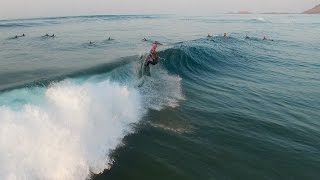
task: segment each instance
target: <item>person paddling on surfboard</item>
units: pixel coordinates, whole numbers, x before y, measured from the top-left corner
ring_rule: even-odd
[[[152,44],[152,47],[146,59],[145,66],[148,66],[149,64],[156,65],[158,62],[159,58],[157,52],[157,50],[158,44],[162,44],[156,41]]]

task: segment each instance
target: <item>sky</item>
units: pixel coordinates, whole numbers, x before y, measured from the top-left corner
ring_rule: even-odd
[[[209,15],[219,13],[238,11],[265,12],[300,12],[309,9],[318,4],[320,4],[320,0],[0,0],[0,19],[9,19],[22,18],[41,17],[64,16],[91,15],[118,14],[170,14],[193,15]]]

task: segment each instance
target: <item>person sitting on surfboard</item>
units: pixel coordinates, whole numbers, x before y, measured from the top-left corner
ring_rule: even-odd
[[[156,49],[157,51],[157,48],[158,44],[162,44],[160,43],[158,43],[157,41],[153,43],[152,46],[152,47],[146,59],[145,66],[148,66],[149,64],[156,65],[158,62],[159,58]]]

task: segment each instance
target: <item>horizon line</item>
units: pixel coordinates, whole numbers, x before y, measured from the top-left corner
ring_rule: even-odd
[[[225,14],[234,15],[254,15],[258,14],[279,15],[293,14],[300,15],[313,15],[302,12],[298,13],[299,12],[259,12],[241,11],[237,11],[235,12],[234,12],[214,13],[210,15],[187,15],[171,14],[167,13],[161,14],[162,13],[152,14],[134,14],[136,13],[128,14],[98,14],[78,15],[73,15],[53,16],[40,16],[36,17],[20,18],[16,18],[0,19],[0,21],[11,21],[28,20],[47,19],[58,19],[69,18],[92,17],[96,16],[97,17],[102,16],[100,17],[107,16],[175,16],[173,15],[180,16],[206,16],[221,15]],[[240,13],[242,12],[249,12],[247,13]]]

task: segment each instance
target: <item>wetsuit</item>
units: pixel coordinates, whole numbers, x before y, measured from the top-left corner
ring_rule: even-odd
[[[159,57],[158,56],[156,51],[157,45],[158,44],[153,44],[153,45],[148,56],[146,60],[146,64],[144,65],[148,66],[149,64],[156,65],[158,62]]]
[[[158,62],[158,58],[159,60],[157,53],[156,52],[153,54],[148,55],[150,56],[149,61],[146,63],[149,63],[153,65],[156,65]]]

